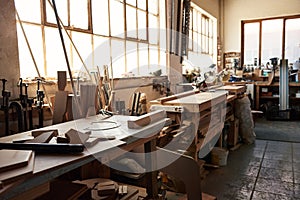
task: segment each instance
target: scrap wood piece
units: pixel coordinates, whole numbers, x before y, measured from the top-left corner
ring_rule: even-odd
[[[58,135],[58,129],[49,129],[47,130],[33,130],[32,129],[31,134],[34,138],[37,137],[42,134],[46,132],[48,132],[52,131],[54,135],[54,137],[57,137]]]
[[[144,115],[138,117],[133,119],[129,119],[127,122],[128,128],[132,129],[136,129],[141,128],[150,124],[150,123],[154,123],[166,117],[166,112],[163,110],[157,110]]]
[[[98,184],[96,189],[98,190],[98,195],[101,196],[114,195],[116,192],[116,187],[115,183],[113,183],[110,185],[101,185],[100,183]]]
[[[90,135],[91,132],[83,133],[78,131],[74,129],[71,129],[65,133],[66,138],[68,138],[70,142],[68,143],[73,144],[83,144],[89,139]]]
[[[69,92],[67,91],[57,91],[55,94],[55,100],[54,104],[53,117],[52,124],[56,124],[64,122],[65,118],[65,115],[67,111],[67,106],[68,96]]]
[[[31,140],[26,141],[23,143],[48,143],[55,135],[55,131],[48,131],[43,133]]]
[[[86,146],[89,147],[93,146],[99,142],[100,140],[100,138],[88,138],[86,142],[85,143]]]

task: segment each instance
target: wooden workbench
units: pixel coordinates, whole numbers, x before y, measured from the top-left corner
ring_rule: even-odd
[[[22,196],[25,192],[44,184],[59,176],[93,161],[98,159],[102,163],[106,163],[140,145],[144,144],[145,148],[145,151],[155,151],[155,142],[156,136],[164,125],[167,119],[163,119],[139,129],[129,129],[127,126],[128,119],[134,119],[134,116],[114,116],[108,119],[103,120],[101,116],[94,116],[88,118],[76,120],[43,128],[45,130],[50,130],[57,129],[60,135],[65,135],[63,134],[72,128],[85,133],[88,129],[93,128],[92,135],[96,135],[100,137],[107,136],[115,136],[115,140],[102,141],[91,147],[86,147],[83,153],[77,154],[36,154],[34,162],[33,171],[30,175],[26,174],[24,177],[20,176],[15,180],[7,184],[2,184],[2,187],[0,191],[0,199],[10,199],[14,197]],[[153,173],[147,173],[147,192],[150,197],[157,195],[156,178]],[[0,137],[0,142],[12,142],[13,140],[31,138],[31,133],[30,131],[22,133],[1,138]],[[105,122],[110,123],[115,123],[117,127],[109,130],[98,130],[91,126],[93,124],[99,122],[99,128],[101,128],[101,123]],[[151,156],[147,155],[146,161],[152,167]]]
[[[240,96],[238,95],[244,94],[246,87],[242,86],[227,85],[225,86],[218,87],[206,92],[190,91],[158,99],[150,102],[150,104],[156,107],[156,109],[166,109],[168,116],[179,124],[186,120],[191,121],[195,126],[193,135],[194,141],[191,142],[191,146],[187,149],[183,149],[196,160],[200,157],[204,157],[212,148],[216,143],[221,135],[224,123],[227,118],[234,122],[233,107],[231,104],[231,110],[227,109],[227,103],[233,104],[234,100]],[[175,111],[177,107],[180,110],[185,110],[182,112],[174,112],[169,110],[173,106]]]
[[[178,141],[183,141],[179,138],[189,138],[185,146],[176,145],[175,148],[179,148],[177,151],[186,151],[186,154],[191,156],[197,161],[199,157],[203,157],[210,152],[211,149],[217,141],[223,128],[226,113],[227,91],[221,89],[219,90],[210,91],[204,92],[195,92],[191,91],[183,93],[160,99],[150,102],[151,105],[157,105],[159,104],[166,107],[174,106],[175,107],[182,106],[184,111],[180,113],[176,113],[168,112],[168,117],[175,119],[177,124],[183,124],[186,120],[192,123],[193,131],[189,131],[176,136]],[[230,96],[230,100],[233,100],[234,95]],[[174,148],[170,150],[176,151]]]

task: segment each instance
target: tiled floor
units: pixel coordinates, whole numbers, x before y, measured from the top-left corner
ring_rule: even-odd
[[[227,162],[227,166],[221,167],[218,169],[210,170],[210,172],[203,182],[202,187],[203,192],[216,196],[218,200],[233,200],[237,199],[244,200],[286,200],[300,199],[300,143],[260,140],[256,140],[255,144],[251,145],[242,145],[237,151],[230,152]]]

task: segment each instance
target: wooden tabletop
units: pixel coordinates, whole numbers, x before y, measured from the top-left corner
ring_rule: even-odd
[[[210,92],[201,92],[193,95],[187,96],[169,101],[165,102],[164,105],[173,105],[177,106],[181,105],[185,106],[190,105],[197,105],[200,107],[198,111],[204,110],[210,107],[214,104],[217,104],[221,102],[226,100],[226,97],[227,91],[217,90],[218,91]]]
[[[113,136],[117,139],[112,140],[102,141],[91,147],[86,147],[83,153],[77,154],[36,154],[35,156],[33,172],[30,176],[27,175],[25,180],[18,184],[13,184],[13,187],[5,187],[0,190],[0,200],[3,196],[8,197],[12,197],[19,194],[33,187],[37,186],[53,179],[54,178],[88,163],[96,159],[102,162],[106,162],[124,153],[124,151],[120,147],[125,147],[126,150],[130,150],[136,146],[145,143],[154,138],[154,137],[160,130],[164,126],[166,119],[153,123],[139,129],[128,129],[126,120],[136,118],[135,116],[114,116],[104,120],[100,115],[87,118],[81,119],[42,128],[42,130],[48,130],[58,129],[59,136],[63,136],[68,130],[72,128],[82,132],[86,132],[92,130],[91,136],[94,137]],[[9,136],[0,138],[0,142],[12,142],[13,140],[31,138],[31,131],[29,131]],[[103,125],[108,126],[112,126],[115,128],[102,130]]]

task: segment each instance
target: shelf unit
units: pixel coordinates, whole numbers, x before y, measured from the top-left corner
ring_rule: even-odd
[[[279,95],[279,82],[271,83],[273,84],[268,85],[267,82],[256,82],[255,87],[256,87],[255,92],[255,106],[256,110],[259,110],[260,109],[260,105],[265,102],[270,101],[273,103],[278,104],[279,102],[279,96],[273,96],[275,93],[275,95]],[[300,83],[298,82],[289,82],[289,97],[290,103],[289,101],[290,106],[299,106],[300,108],[300,98],[296,98],[295,95],[300,89]],[[264,92],[261,90],[265,90]]]
[[[240,62],[241,53],[239,52],[227,52],[225,53],[224,54],[224,68],[228,69],[232,69],[234,65],[234,59],[238,59],[239,60],[239,64]]]

